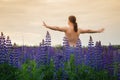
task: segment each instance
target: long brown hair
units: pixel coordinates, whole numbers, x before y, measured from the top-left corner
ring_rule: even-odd
[[[74,27],[74,31],[77,32],[78,30],[78,26],[76,21],[76,17],[72,15],[73,16],[69,16],[69,18],[68,18],[71,23],[73,23]]]

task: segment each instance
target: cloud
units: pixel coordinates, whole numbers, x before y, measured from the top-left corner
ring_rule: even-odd
[[[30,33],[32,34],[33,32],[33,36],[25,35],[26,42],[26,44],[28,39],[32,41],[31,45],[32,44],[39,42],[40,39],[34,40],[33,41],[33,37],[38,38],[38,35],[36,36],[34,35],[39,34],[41,38],[42,41],[43,35],[41,37],[41,33],[45,35],[45,34],[48,29],[43,28],[41,20],[47,21],[46,22],[50,25],[57,25],[64,26],[64,24],[67,24],[67,17],[72,14],[73,16],[74,14],[77,18],[77,21],[80,27],[83,28],[87,28],[96,29],[101,27],[102,26],[107,26],[108,30],[106,28],[106,33],[104,33],[105,37],[108,36],[110,36],[110,38],[118,39],[116,36],[115,38],[113,37],[117,34],[115,33],[120,33],[119,30],[120,30],[119,26],[120,16],[120,4],[119,6],[120,0],[69,0],[71,1],[65,0],[0,0],[0,30],[7,33],[11,34],[12,37],[13,33],[19,32],[24,34]],[[64,34],[60,34],[53,31],[49,30],[52,34],[51,36],[54,36],[59,35],[60,37],[64,36]],[[62,41],[62,39],[57,42],[55,42],[58,39],[54,37],[54,45]],[[101,40],[106,41],[106,37]],[[18,38],[13,37],[12,40],[16,39]],[[85,39],[89,38],[88,37],[88,35],[87,35]],[[112,40],[110,41],[115,43],[114,40]],[[21,35],[22,34],[18,34],[17,36]],[[16,40],[19,42],[21,41]],[[113,33],[110,32],[113,31]],[[118,43],[120,42],[115,42]]]

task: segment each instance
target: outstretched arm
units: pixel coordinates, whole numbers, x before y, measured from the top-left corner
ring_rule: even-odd
[[[66,32],[67,28],[65,27],[52,26],[47,25],[44,21],[43,23],[43,27],[44,25],[45,27],[50,29],[53,30],[57,31]]]
[[[100,28],[102,29],[94,30],[89,29],[83,30],[84,29],[79,29],[79,32],[83,34],[84,33],[100,33],[104,31],[104,28]]]

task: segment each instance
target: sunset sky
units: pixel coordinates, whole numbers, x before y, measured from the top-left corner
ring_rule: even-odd
[[[94,29],[105,28],[105,29],[104,33],[98,34],[100,33],[95,34],[81,34],[80,37],[82,44],[86,46],[88,42],[89,38],[90,35],[92,36],[94,41],[98,41],[101,40],[102,42],[102,44],[107,45],[111,42],[111,44],[120,44],[120,0],[0,0],[0,30],[2,33],[3,31],[6,36],[9,35],[11,40],[12,40],[12,43],[16,43],[19,45],[39,45],[39,44],[45,37],[47,31],[49,31],[51,35],[52,41],[52,45],[55,45],[62,44],[64,35],[64,33],[47,29],[43,26],[42,25],[42,21],[44,21],[49,25],[54,25],[62,27],[63,26],[68,26],[67,23],[67,19],[69,15],[75,15],[77,19],[78,26],[83,29]]]

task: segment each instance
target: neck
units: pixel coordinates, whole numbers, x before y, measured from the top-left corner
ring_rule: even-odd
[[[69,24],[70,28],[74,29],[72,28],[74,27],[72,23]]]

